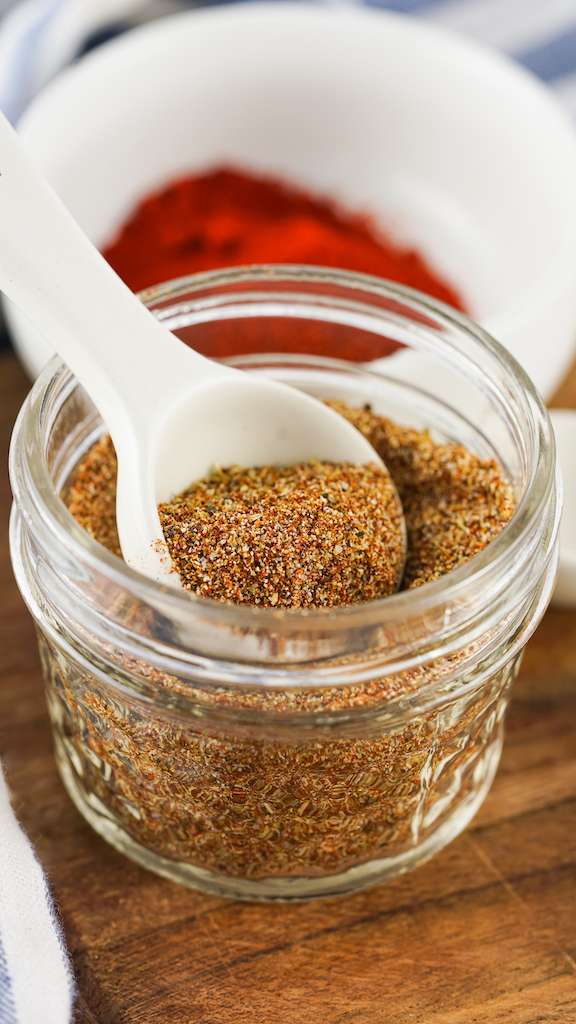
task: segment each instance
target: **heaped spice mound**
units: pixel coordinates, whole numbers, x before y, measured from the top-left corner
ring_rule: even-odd
[[[441,577],[483,550],[497,535],[511,518],[515,508],[513,492],[498,463],[492,459],[483,460],[461,444],[452,442],[441,444],[433,440],[428,432],[399,425],[384,417],[376,415],[370,408],[351,408],[343,403],[329,402],[330,406],[340,413],[365,435],[385,463],[395,483],[402,502],[407,530],[407,560],[402,589],[413,588]]]
[[[280,607],[329,607],[359,603],[389,595],[398,589],[405,562],[405,535],[401,505],[392,479],[376,465],[357,466],[314,461],[286,467],[220,468],[173,500],[159,506],[160,519],[171,558],[185,587],[200,596],[238,604]]]
[[[446,281],[419,251],[402,245],[386,235],[370,218],[344,209],[328,198],[308,193],[291,183],[228,166],[176,179],[143,199],[129,216],[116,237],[103,251],[107,261],[134,291],[194,273],[222,267],[268,263],[310,264],[353,270],[401,282],[463,310],[467,307],[452,285]],[[309,352],[307,346],[292,348],[309,336],[310,324],[301,323],[295,332],[292,323],[279,321],[281,332],[293,351]],[[235,322],[236,344],[242,335]],[[383,339],[378,338],[380,353]]]
[[[385,588],[383,577],[396,565],[395,556],[380,566],[380,574],[370,574],[368,536],[373,536],[375,525],[370,523],[369,533],[359,536],[364,527],[357,522],[357,550],[347,551],[351,569],[344,581],[337,576],[342,573],[342,537],[336,535],[336,526],[345,504],[345,492],[339,487],[336,504],[321,495],[332,494],[342,467],[332,466],[333,479],[330,487],[318,477],[318,466],[314,467],[319,487],[313,486],[311,502],[327,533],[317,529],[316,547],[307,548],[306,538],[313,516],[293,498],[304,481],[292,480],[293,494],[282,497],[283,482],[270,480],[271,486],[266,502],[275,504],[278,526],[273,541],[299,532],[298,554],[293,546],[279,563],[269,558],[261,565],[264,536],[256,537],[259,511],[253,507],[254,520],[231,534],[228,547],[219,531],[224,513],[235,509],[231,491],[244,488],[244,504],[249,505],[257,489],[253,470],[226,470],[214,475],[209,483],[195,486],[200,503],[195,517],[205,533],[195,539],[190,536],[190,568],[195,565],[197,593],[222,599],[282,606],[336,605],[369,600],[395,589],[376,591],[376,581]],[[513,515],[515,505],[512,490],[496,460],[484,460],[457,443],[437,443],[427,432],[399,425],[367,408],[351,408],[340,403],[330,403],[369,439],[387,467],[401,499],[407,531],[407,561],[401,589],[415,588],[438,578],[477,554],[500,532]],[[71,513],[94,538],[116,554],[121,554],[115,524],[116,458],[110,439],[105,436],[91,448],[78,466],[64,499]],[[248,595],[260,568],[261,601]],[[221,560],[225,552],[235,570],[224,580]],[[200,579],[203,558],[220,572],[205,572],[207,579]],[[184,530],[177,539],[176,521],[169,528],[164,513],[165,529],[175,529],[174,544],[183,544]],[[356,506],[355,515],[364,521],[373,518],[371,505],[361,514]],[[251,565],[251,583],[237,576],[242,562],[242,572]],[[395,517],[390,493],[384,500],[392,521]],[[213,541],[216,554],[211,564],[208,548]],[[223,589],[219,594],[213,590],[217,576]],[[179,502],[171,502],[172,520]],[[359,580],[351,578],[361,569],[364,574]],[[233,586],[240,588],[231,597]]]

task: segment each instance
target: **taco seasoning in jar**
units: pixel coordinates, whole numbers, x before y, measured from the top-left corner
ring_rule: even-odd
[[[301,467],[287,476],[274,468],[225,467],[160,509],[167,541],[191,594],[171,592],[133,574],[121,564],[114,519],[115,459],[112,447],[86,400],[61,369],[40,382],[19,427],[38,412],[44,473],[52,479],[57,520],[49,552],[45,533],[18,510],[13,540],[20,586],[36,617],[60,770],[75,804],[101,834],[135,859],[171,878],[225,895],[248,898],[306,898],[351,890],[419,864],[461,831],[485,797],[498,763],[506,702],[523,644],[546,604],[554,566],[558,498],[546,415],[529,384],[498,346],[489,351],[468,320],[459,323],[387,286],[320,273],[235,272],[256,327],[262,301],[262,331],[272,303],[288,318],[299,286],[306,306],[325,316],[327,290],[346,331],[361,298],[377,329],[413,331],[447,358],[457,334],[470,365],[470,389],[461,415],[432,395],[423,416],[421,390],[393,378],[327,365],[326,359],[285,359],[301,387],[309,380],[369,437],[393,479],[406,523],[407,558],[397,594],[400,524],[393,515],[374,537],[374,517],[359,523],[368,494],[339,467]],[[188,283],[191,320],[198,317],[209,289],[229,329],[228,306],[239,301],[237,289],[216,280]],[[497,384],[476,436],[468,418],[473,398],[486,402],[478,382],[479,366]],[[339,501],[352,492],[360,501],[355,515],[345,520]],[[30,499],[18,469],[15,490],[18,509]],[[28,459],[31,451],[15,436],[16,460]],[[163,305],[178,298],[168,287],[155,297]],[[317,537],[312,557],[305,540]],[[41,571],[32,573],[32,549]]]

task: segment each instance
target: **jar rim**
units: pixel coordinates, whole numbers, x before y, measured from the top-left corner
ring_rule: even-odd
[[[23,406],[14,429],[10,459],[11,480],[15,498],[21,508],[24,489],[43,523],[35,523],[68,547],[80,563],[98,571],[145,603],[162,592],[163,606],[181,616],[186,609],[201,608],[221,622],[254,629],[278,629],[282,622],[296,623],[305,630],[329,628],[329,632],[380,623],[385,610],[386,623],[401,620],[414,613],[425,616],[448,601],[455,603],[472,582],[480,584],[516,558],[523,546],[525,535],[536,524],[557,480],[554,435],[548,413],[530,378],[507,350],[463,313],[405,286],[368,275],[311,266],[271,264],[230,268],[191,275],[146,289],[139,297],[149,306],[206,290],[238,284],[319,284],[352,289],[402,305],[418,314],[432,314],[437,321],[468,336],[500,365],[523,407],[530,441],[530,469],[528,483],[510,522],[481,552],[438,579],[419,587],[362,604],[325,609],[282,609],[226,604],[166,586],[140,575],[95,541],[71,516],[57,492],[44,456],[41,413],[53,388],[77,386],[73,376],[55,356],[45,367]],[[559,502],[555,502],[555,522],[547,548],[552,551],[559,519]],[[27,472],[23,473],[17,455],[26,450]]]

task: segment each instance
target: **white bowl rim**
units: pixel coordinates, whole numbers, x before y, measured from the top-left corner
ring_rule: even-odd
[[[521,83],[537,98],[552,122],[556,120],[559,136],[563,131],[567,152],[571,149],[576,173],[576,133],[569,117],[548,87],[530,72],[505,54],[469,37],[429,21],[405,14],[366,7],[315,6],[286,0],[280,4],[266,0],[249,0],[243,4],[193,9],[179,12],[139,26],[104,44],[58,74],[35,98],[19,122],[19,128],[24,138],[33,136],[46,115],[42,112],[59,101],[59,95],[76,86],[84,76],[92,76],[104,64],[110,61],[117,63],[137,48],[161,46],[162,37],[177,36],[188,29],[192,32],[199,22],[220,22],[230,25],[252,19],[260,23],[265,17],[278,21],[322,24],[325,30],[348,32],[350,28],[365,25],[370,34],[391,25],[410,36],[428,38],[431,44],[448,52],[466,52],[472,60],[517,85]],[[552,252],[543,253],[543,274],[536,294],[522,295],[523,305],[541,304],[542,290],[549,289],[553,296],[562,286],[559,276],[573,279],[573,270],[569,265],[568,254],[576,256],[576,187],[566,199],[566,227],[570,224],[571,230],[566,232],[564,243]],[[515,295],[511,294],[510,307],[505,307],[490,320],[499,322],[513,312]]]
[[[138,49],[152,49],[165,45],[165,40],[196,30],[199,24],[222,23],[229,31],[237,24],[252,20],[255,24],[274,21],[307,26],[315,23],[325,31],[346,34],[364,27],[369,34],[392,27],[409,38],[426,39],[439,53],[467,55],[467,66],[498,76],[505,88],[507,83],[531,93],[539,108],[538,115],[544,117],[556,133],[563,158],[573,163],[576,181],[576,134],[569,118],[551,91],[530,72],[504,54],[470,38],[428,21],[401,13],[363,7],[329,7],[303,4],[289,0],[280,4],[265,0],[183,11],[137,27],[94,50],[63,71],[41,91],[21,119],[19,127],[25,140],[48,130],[52,112],[69,89],[81,87],[84,78],[91,82],[107,63],[119,65]],[[516,287],[508,293],[508,300],[482,321],[488,331],[498,337],[505,337],[512,330],[521,333],[523,325],[539,318],[538,310],[553,308],[559,295],[576,286],[574,264],[576,257],[576,188],[565,194],[562,239],[552,251],[544,250],[533,277],[524,289]],[[550,156],[550,167],[560,158],[556,152]]]

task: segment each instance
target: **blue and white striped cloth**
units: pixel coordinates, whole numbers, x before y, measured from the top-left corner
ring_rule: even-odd
[[[66,1024],[70,1020],[73,1000],[73,979],[59,925],[43,871],[27,839],[12,813],[8,791],[0,770],[0,1024]]]
[[[44,876],[32,849],[11,812],[8,792],[0,771],[0,1024],[66,1024],[71,1018],[73,988],[68,958]],[[0,107],[15,122],[32,98],[58,71],[93,46],[139,23],[196,4],[178,0],[21,0],[17,3],[0,0],[0,13],[9,12],[0,24]],[[576,0],[365,0],[368,6],[415,15],[461,32],[510,54],[550,85],[576,120]],[[332,0],[340,5],[347,0]]]

